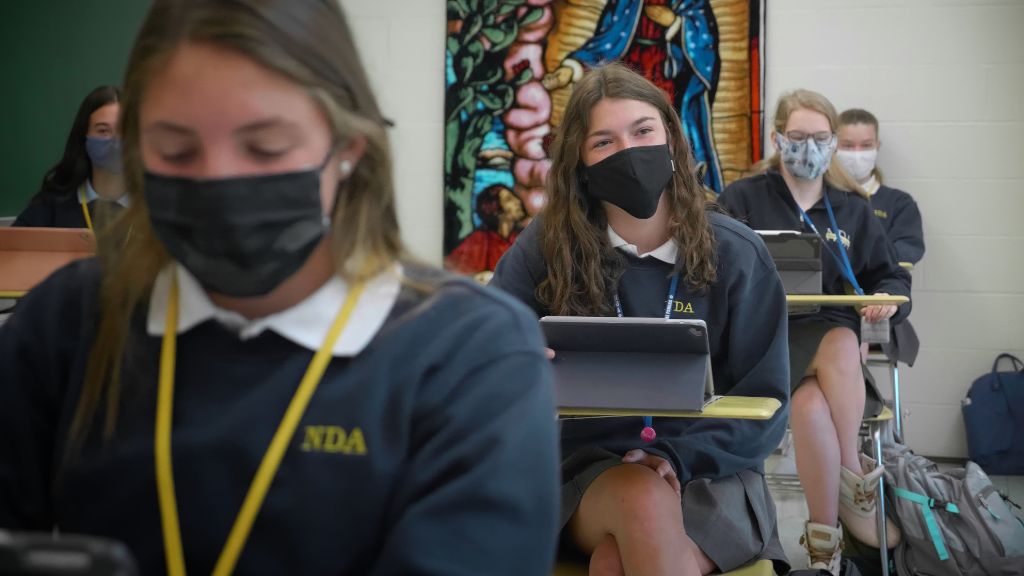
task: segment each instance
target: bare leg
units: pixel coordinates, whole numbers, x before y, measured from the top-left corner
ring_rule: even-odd
[[[815,377],[806,377],[791,398],[791,408],[790,425],[792,429],[797,469],[808,507],[810,521],[829,526],[836,526],[838,522],[839,477],[840,455],[839,443],[828,405]]]
[[[862,423],[865,400],[865,389],[857,339],[855,334],[848,328],[834,328],[825,335],[811,364],[811,369],[816,375],[820,389],[828,405],[839,443],[841,465],[857,475],[863,475],[859,457],[860,450],[858,435]]]
[[[589,486],[569,524],[570,534],[584,552],[597,556],[591,561],[591,574],[616,574],[608,569],[614,555],[605,547],[615,543],[623,574],[698,576],[702,574],[701,564],[693,554],[697,548],[684,532],[679,499],[668,483],[652,470],[644,466],[633,464],[624,464],[610,469],[603,473]],[[701,553],[713,569],[713,564]]]
[[[834,328],[824,336],[807,371],[807,376],[791,398],[791,420],[798,472],[807,501],[811,521],[833,527],[838,521],[840,465],[862,476],[857,438],[863,414],[865,396],[858,344],[855,334],[847,328]]]

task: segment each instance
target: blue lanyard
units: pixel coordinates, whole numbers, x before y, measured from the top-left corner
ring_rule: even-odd
[[[664,318],[667,320],[671,318],[672,307],[677,291],[679,279],[679,275],[677,274],[671,278],[665,309]],[[613,296],[614,304],[617,316],[621,318],[625,316],[617,290]],[[643,416],[643,419],[645,428],[652,428],[653,420],[651,416]]]
[[[678,274],[672,277],[668,293],[667,298],[664,316],[665,319],[670,319],[673,302],[675,298],[678,286],[679,278]],[[624,313],[618,293],[616,291],[613,296],[614,304],[617,316],[621,318],[624,317]]]
[[[826,240],[820,233],[806,212],[798,205],[803,220],[821,240],[823,245],[836,262],[845,278],[852,286],[856,294],[860,295],[864,295],[864,291],[859,284],[853,272],[848,255],[842,241],[841,232],[836,220],[834,214],[828,194],[828,190],[823,190],[823,199],[832,229],[836,236],[836,241],[839,251],[839,256],[831,249]]]

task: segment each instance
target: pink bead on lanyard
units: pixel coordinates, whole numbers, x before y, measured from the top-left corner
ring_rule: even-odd
[[[653,442],[656,438],[657,434],[653,426],[653,418],[650,416],[643,416],[644,427],[640,433],[640,437],[643,442],[648,443]],[[672,305],[676,294],[679,278],[678,274],[672,277],[667,298],[664,317],[667,320],[671,318]],[[617,317],[624,317],[623,309],[617,292],[613,296]]]

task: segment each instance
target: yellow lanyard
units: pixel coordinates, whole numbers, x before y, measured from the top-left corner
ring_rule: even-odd
[[[86,184],[83,183],[78,190],[78,195],[81,207],[87,227],[90,231],[94,231],[92,221],[87,206],[85,190]]]
[[[263,501],[303,414],[323,375],[331,358],[334,344],[344,329],[365,286],[361,283],[354,285],[336,316],[323,343],[312,359],[261,461],[213,571],[214,576],[225,576],[233,572]],[[178,288],[176,275],[172,275],[161,353],[155,433],[155,462],[157,486],[167,571],[170,576],[185,576],[185,567],[171,461],[171,437],[178,308]]]

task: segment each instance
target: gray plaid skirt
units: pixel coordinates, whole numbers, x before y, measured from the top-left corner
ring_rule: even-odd
[[[790,568],[779,539],[776,510],[762,474],[752,470],[743,470],[737,474],[717,479],[699,478],[688,482],[683,488],[681,503],[686,535],[723,571],[730,571],[760,559],[773,560],[777,574],[785,574]],[[561,496],[562,554],[569,556],[580,553],[570,550],[570,540],[565,533],[565,527],[577,508],[587,487],[602,473],[620,464],[622,455],[613,453],[603,448],[593,447],[577,451],[564,460],[562,466],[563,482]]]

